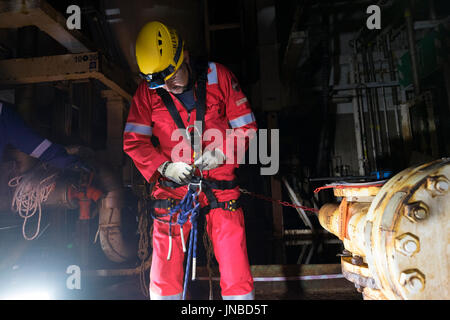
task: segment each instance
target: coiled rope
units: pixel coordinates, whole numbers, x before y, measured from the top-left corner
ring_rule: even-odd
[[[42,170],[42,167],[38,167],[30,172],[30,173],[15,177],[10,180],[8,184],[10,188],[15,188],[11,207],[12,211],[17,212],[20,217],[24,219],[22,227],[22,231],[23,237],[27,240],[34,240],[39,234],[42,215],[42,204],[47,201],[48,197],[54,189],[56,184],[56,178],[59,173],[48,174],[47,170]],[[38,217],[36,231],[32,236],[28,236],[26,230],[26,225],[29,219],[33,217],[38,212]]]

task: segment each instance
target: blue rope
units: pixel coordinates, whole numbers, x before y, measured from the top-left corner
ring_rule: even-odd
[[[187,284],[191,266],[191,261],[196,261],[197,255],[197,221],[199,216],[200,210],[200,204],[197,200],[197,192],[189,187],[188,191],[184,197],[179,203],[179,204],[173,207],[167,215],[170,215],[169,226],[169,235],[171,235],[172,216],[178,212],[179,212],[178,218],[176,223],[182,228],[185,223],[190,219],[191,223],[191,227],[189,243],[187,263],[186,267],[182,298],[185,300]],[[181,231],[181,236],[184,237],[184,236]]]

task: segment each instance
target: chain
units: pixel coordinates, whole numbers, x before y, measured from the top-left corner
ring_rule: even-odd
[[[319,211],[318,209],[294,204],[289,202],[271,198],[270,197],[259,194],[254,193],[240,187],[240,191],[244,194],[246,194],[266,201],[279,203],[281,205],[295,208],[299,208],[304,210],[306,211],[310,211],[316,213],[320,212]]]

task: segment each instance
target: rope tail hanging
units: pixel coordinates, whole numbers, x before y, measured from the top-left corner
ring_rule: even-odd
[[[8,184],[10,188],[15,188],[11,208],[14,212],[18,212],[19,216],[24,219],[22,229],[23,237],[27,240],[34,240],[39,234],[42,215],[42,204],[46,202],[49,196],[54,189],[56,184],[56,180],[58,173],[49,174],[48,170],[44,170],[43,166],[38,166],[29,173],[11,179]],[[37,225],[35,233],[31,236],[28,236],[26,230],[26,225],[29,219],[33,217],[37,213],[38,215]]]
[[[197,252],[196,248],[197,244],[197,226],[200,210],[200,204],[197,200],[198,194],[193,189],[189,188],[188,192],[178,205],[171,212],[172,214],[180,210],[177,221],[177,224],[179,224],[181,229],[181,236],[184,240],[184,235],[182,229],[182,227],[189,219],[191,223],[191,227],[189,239],[189,244],[187,262],[186,266],[185,275],[182,297],[184,301],[186,298],[188,279],[192,261],[192,280],[195,280],[196,274],[195,276],[196,266]]]

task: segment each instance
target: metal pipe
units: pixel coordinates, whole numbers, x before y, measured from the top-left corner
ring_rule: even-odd
[[[122,211],[124,200],[124,190],[117,176],[110,170],[103,166],[100,169],[98,173],[98,178],[102,185],[102,189],[107,192],[106,196],[102,199],[99,212],[99,236],[102,249],[105,254],[111,261],[118,262],[123,262],[129,259],[133,256],[137,254],[137,249],[133,248],[133,244],[129,241],[126,241],[122,233]]]
[[[358,101],[357,92],[356,88],[353,91],[352,104],[353,102],[353,114],[355,130],[355,135],[357,151],[358,163],[358,171],[360,175],[364,175],[365,173],[364,167],[365,161],[363,150],[363,146],[361,128],[360,114],[359,109],[360,109]],[[350,69],[350,79],[352,83],[356,83],[355,78],[355,69],[356,57],[354,57],[350,64],[351,71]]]
[[[372,112],[373,112],[372,99],[371,95],[370,90],[369,88],[365,88],[365,94],[368,114],[370,134],[371,143],[371,147],[374,163],[374,167],[375,171],[376,171],[378,167],[377,162],[377,148],[375,138],[373,115]],[[367,50],[365,49],[362,53],[363,68],[364,80],[367,82],[371,81],[370,80],[368,75],[367,58]]]
[[[329,232],[338,236],[339,234],[340,223],[339,218],[339,209],[340,203],[327,203],[321,207],[318,216],[319,221],[322,227]]]
[[[400,128],[400,119],[399,110],[399,106],[398,104],[394,104],[393,106],[394,110],[395,121],[397,136],[399,140],[402,139]],[[397,90],[395,87],[395,91],[397,94]],[[394,92],[394,89],[391,90]]]
[[[383,45],[384,52],[384,56],[388,62],[388,67],[391,81],[396,81],[396,77],[393,59],[393,54],[391,48],[390,35],[386,35],[384,38],[384,47]],[[395,119],[396,130],[398,139],[401,139],[401,134],[399,120],[399,114],[398,110],[399,106],[398,91],[397,87],[391,87],[392,102],[393,104]]]
[[[363,145],[363,152],[365,161],[364,165],[365,167],[365,171],[366,171],[371,168],[370,167],[368,156],[368,141],[366,125],[365,121],[366,121],[364,113],[364,107],[363,94],[361,89],[357,89],[358,95],[358,105],[360,117],[361,129]]]
[[[379,102],[378,97],[378,88],[374,88],[370,90],[372,98],[374,109],[373,108],[374,113],[375,129],[377,141],[377,150],[382,156],[384,152],[383,147],[383,142],[381,134],[381,127]],[[373,57],[373,46],[371,46],[371,50],[367,52],[368,57],[369,77],[371,77],[373,82],[377,82],[376,76],[376,72]]]
[[[358,109],[359,117],[359,121],[361,129],[361,137],[363,153],[364,167],[364,171],[366,171],[369,164],[368,162],[367,141],[367,136],[365,123],[364,112],[364,107],[362,97],[362,93],[360,89],[356,87],[355,91],[356,91]],[[355,82],[360,84],[361,80],[360,70],[359,66],[357,45],[355,42],[354,49],[354,55],[355,73],[356,71],[355,78]]]
[[[390,35],[387,35],[385,39],[386,43],[385,49],[386,47],[385,56],[388,61],[388,65],[390,76],[390,80],[393,81],[397,81],[397,79],[395,71],[393,54],[391,46],[390,37]],[[396,87],[392,87],[392,90],[393,104],[398,106],[399,102],[397,89]]]
[[[358,181],[365,180],[375,180],[380,178],[376,175],[369,175],[367,176],[346,176],[330,177],[326,177],[310,178],[309,180],[310,182],[325,181],[341,181],[360,180]]]
[[[384,87],[382,88],[383,104],[383,109],[385,128],[387,142],[386,144],[387,148],[387,152],[389,156],[391,155],[390,140],[390,135],[388,122],[387,115],[387,109],[386,96]]]
[[[365,222],[365,217],[371,205],[371,202],[350,202],[346,203],[328,203],[321,207],[318,216],[319,221],[322,227],[342,240],[346,249],[353,253],[361,256],[365,256],[364,248],[361,244],[360,237],[360,233],[355,231],[359,231],[363,229]]]
[[[405,15],[404,13],[406,23],[406,27],[408,38],[408,46],[410,51],[412,71],[413,75],[414,89],[416,96],[419,96],[421,92],[420,80],[419,75],[419,70],[415,40],[414,21],[412,16],[411,7],[411,0],[410,2],[405,10]]]

